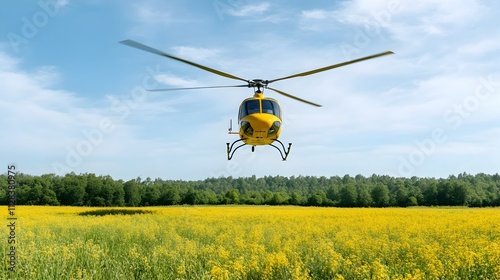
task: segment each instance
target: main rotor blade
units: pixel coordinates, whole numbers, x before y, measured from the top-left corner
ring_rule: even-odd
[[[274,91],[278,93],[288,97],[305,103],[318,107],[322,107],[323,106],[318,104],[302,99],[297,97],[284,92],[273,88],[268,87],[266,88]]]
[[[247,80],[227,73],[211,68],[177,57],[161,51],[153,48],[132,40],[124,40],[119,43],[132,47],[149,52],[155,54],[173,59],[207,71],[224,77],[242,81],[247,82]]]
[[[358,62],[386,55],[393,54],[393,52],[391,51],[385,51],[387,52],[380,53],[373,55],[364,57],[349,61],[337,64],[332,65],[325,67],[309,71],[296,74],[268,81],[268,83],[270,83],[278,81],[297,77],[310,75],[313,74],[344,66]]]
[[[162,91],[166,91],[185,90],[201,89],[218,88],[229,88],[244,87],[248,87],[248,85],[237,85],[233,86],[210,86],[198,87],[180,88],[175,88],[157,89],[145,89],[148,91],[155,92]]]

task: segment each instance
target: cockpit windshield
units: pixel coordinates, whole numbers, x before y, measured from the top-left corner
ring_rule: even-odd
[[[260,105],[260,100],[254,99],[252,100],[248,100],[242,104],[241,109],[241,117],[243,117],[250,114],[259,113],[263,113],[272,114],[280,118],[281,118],[281,114],[279,106],[275,101],[269,100],[262,100],[262,112],[261,110]]]
[[[276,102],[269,100],[262,100],[262,113],[265,113],[272,114],[280,118],[281,118],[280,110],[279,106]]]
[[[242,104],[242,117],[246,116],[247,115],[260,112],[260,107],[259,100],[249,100]]]

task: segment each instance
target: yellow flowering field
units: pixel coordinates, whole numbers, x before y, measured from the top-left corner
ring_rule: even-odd
[[[337,208],[242,206],[121,208],[123,209],[147,211],[141,214],[126,213],[118,215],[78,215],[85,211],[110,210],[106,208],[18,206],[16,210],[16,255],[15,272],[10,272],[7,254],[11,247],[6,238],[0,243],[4,261],[1,279],[388,279],[500,279],[500,209],[432,208],[343,209]],[[1,215],[7,226],[7,206]],[[2,236],[9,236],[9,228],[4,226]]]

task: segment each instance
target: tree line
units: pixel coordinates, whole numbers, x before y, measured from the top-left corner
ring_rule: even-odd
[[[314,206],[353,207],[462,206],[477,207],[500,206],[500,177],[498,173],[491,175],[481,173],[474,175],[463,173],[445,178],[402,178],[383,175],[373,175],[369,177],[358,175],[353,177],[349,175],[326,177],[303,176],[291,177],[275,176],[235,178],[231,177],[211,178],[193,181],[152,179],[115,180],[111,177],[88,173],[79,175],[72,173],[61,176],[50,174],[35,176],[19,173],[16,177],[16,205],[112,206],[135,206],[192,205],[202,204],[207,205],[234,204],[261,205],[291,205]],[[9,205],[8,179],[6,174],[0,176],[0,204]]]

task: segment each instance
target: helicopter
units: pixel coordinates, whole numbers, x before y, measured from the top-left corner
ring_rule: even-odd
[[[238,113],[239,132],[232,132],[232,121],[230,121],[229,134],[238,134],[240,138],[231,144],[227,142],[227,159],[231,160],[235,152],[240,148],[247,145],[251,146],[252,152],[254,152],[256,146],[269,145],[277,149],[279,152],[283,161],[286,161],[292,144],[288,142],[288,148],[278,139],[280,135],[282,127],[282,113],[281,108],[277,100],[269,97],[264,97],[263,90],[268,89],[289,98],[317,107],[321,107],[321,105],[315,103],[298,97],[268,86],[270,84],[275,82],[293,78],[306,76],[344,66],[366,60],[392,54],[392,51],[387,51],[332,65],[271,80],[255,79],[246,79],[177,57],[135,41],[127,39],[119,42],[122,44],[148,52],[179,61],[223,77],[244,82],[245,84],[235,85],[192,87],[157,89],[146,89],[149,91],[163,91],[186,90],[217,88],[232,88],[245,87],[254,89],[254,95],[242,101]]]

